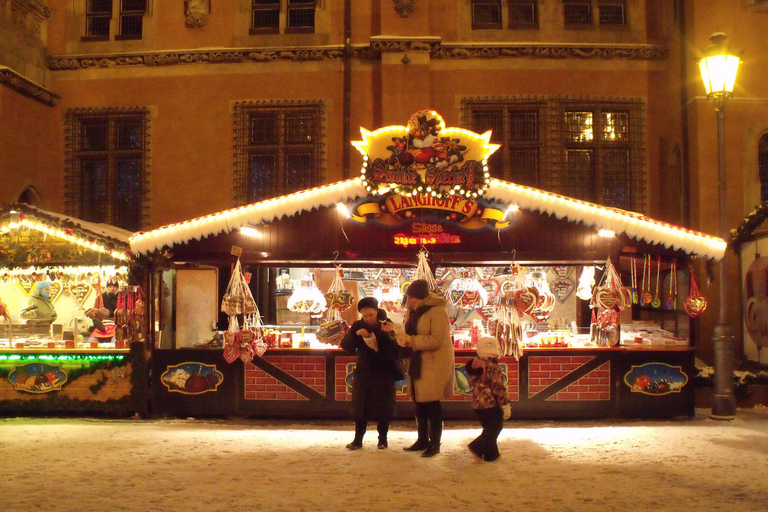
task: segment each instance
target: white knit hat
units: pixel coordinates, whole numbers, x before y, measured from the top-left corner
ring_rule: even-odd
[[[485,336],[478,339],[476,351],[479,358],[500,358],[500,349],[498,340],[494,337],[490,336]]]

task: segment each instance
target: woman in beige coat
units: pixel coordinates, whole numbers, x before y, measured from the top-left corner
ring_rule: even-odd
[[[422,456],[429,457],[439,454],[442,429],[443,416],[440,400],[453,396],[455,383],[455,360],[451,337],[450,323],[446,309],[447,302],[441,295],[430,293],[427,282],[423,280],[416,280],[411,283],[406,292],[408,309],[404,328],[397,327],[390,323],[384,324],[383,329],[396,332],[398,344],[412,349],[408,374],[410,390],[415,403],[418,438],[412,446],[405,448],[406,451],[422,451]]]

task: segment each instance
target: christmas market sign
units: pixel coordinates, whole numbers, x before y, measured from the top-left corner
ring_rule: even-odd
[[[385,194],[391,191],[408,196],[423,195],[445,199],[455,195],[471,199],[480,197],[485,191],[491,178],[486,161],[501,145],[490,143],[491,131],[480,134],[462,128],[446,127],[443,118],[434,110],[419,110],[410,117],[406,126],[389,126],[371,132],[361,127],[362,140],[350,141],[361,153],[364,159],[361,176],[364,185],[371,195]]]

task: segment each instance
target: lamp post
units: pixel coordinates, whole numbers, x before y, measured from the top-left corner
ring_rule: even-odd
[[[716,112],[718,131],[718,148],[720,235],[725,239],[728,235],[726,206],[727,202],[725,159],[724,126],[724,117],[726,101],[732,94],[740,61],[739,57],[728,53],[728,49],[724,43],[726,35],[717,31],[710,38],[712,45],[705,50],[705,55],[698,63],[701,75],[708,98],[713,100]],[[725,254],[719,265],[719,317],[713,333],[714,363],[715,374],[713,403],[710,418],[729,420],[735,418],[736,406],[733,389],[734,346],[735,340],[733,328],[728,324],[726,311]]]

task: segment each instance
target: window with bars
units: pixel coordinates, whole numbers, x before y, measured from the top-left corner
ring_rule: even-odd
[[[323,179],[321,166],[322,148],[322,102],[294,104],[237,104],[234,111],[235,137],[235,204],[242,205],[321,185]]]
[[[538,1],[514,0],[509,0],[508,8],[509,20],[509,28],[538,28]]]
[[[471,6],[472,12],[472,29],[502,29],[502,21],[501,0],[472,0]]]
[[[463,103],[465,124],[478,133],[493,129],[492,141],[503,145],[489,160],[489,167],[494,177],[609,206],[638,211],[644,211],[645,186],[644,163],[644,132],[641,102],[628,100],[585,100],[556,97],[555,98],[467,99]]]
[[[96,41],[109,40],[113,17],[117,23],[114,40],[141,39],[143,30],[143,21],[146,10],[146,0],[99,0],[86,0],[86,18],[85,35],[82,39],[86,41]]]
[[[563,8],[565,25],[576,26],[592,25],[592,8],[591,1],[579,0],[564,0]]]
[[[625,1],[621,0],[600,0],[598,7],[598,20],[600,25],[626,25],[626,8]]]
[[[252,0],[252,11],[251,34],[305,33],[315,33],[315,18],[316,0]]]
[[[768,132],[767,134],[762,135],[758,142],[758,171],[761,189],[761,202],[765,202],[768,201]]]
[[[67,213],[87,221],[112,224],[133,231],[139,230],[144,224],[148,203],[148,111],[144,109],[107,109],[103,110],[77,109],[68,111],[65,115],[66,146],[65,199]]]

